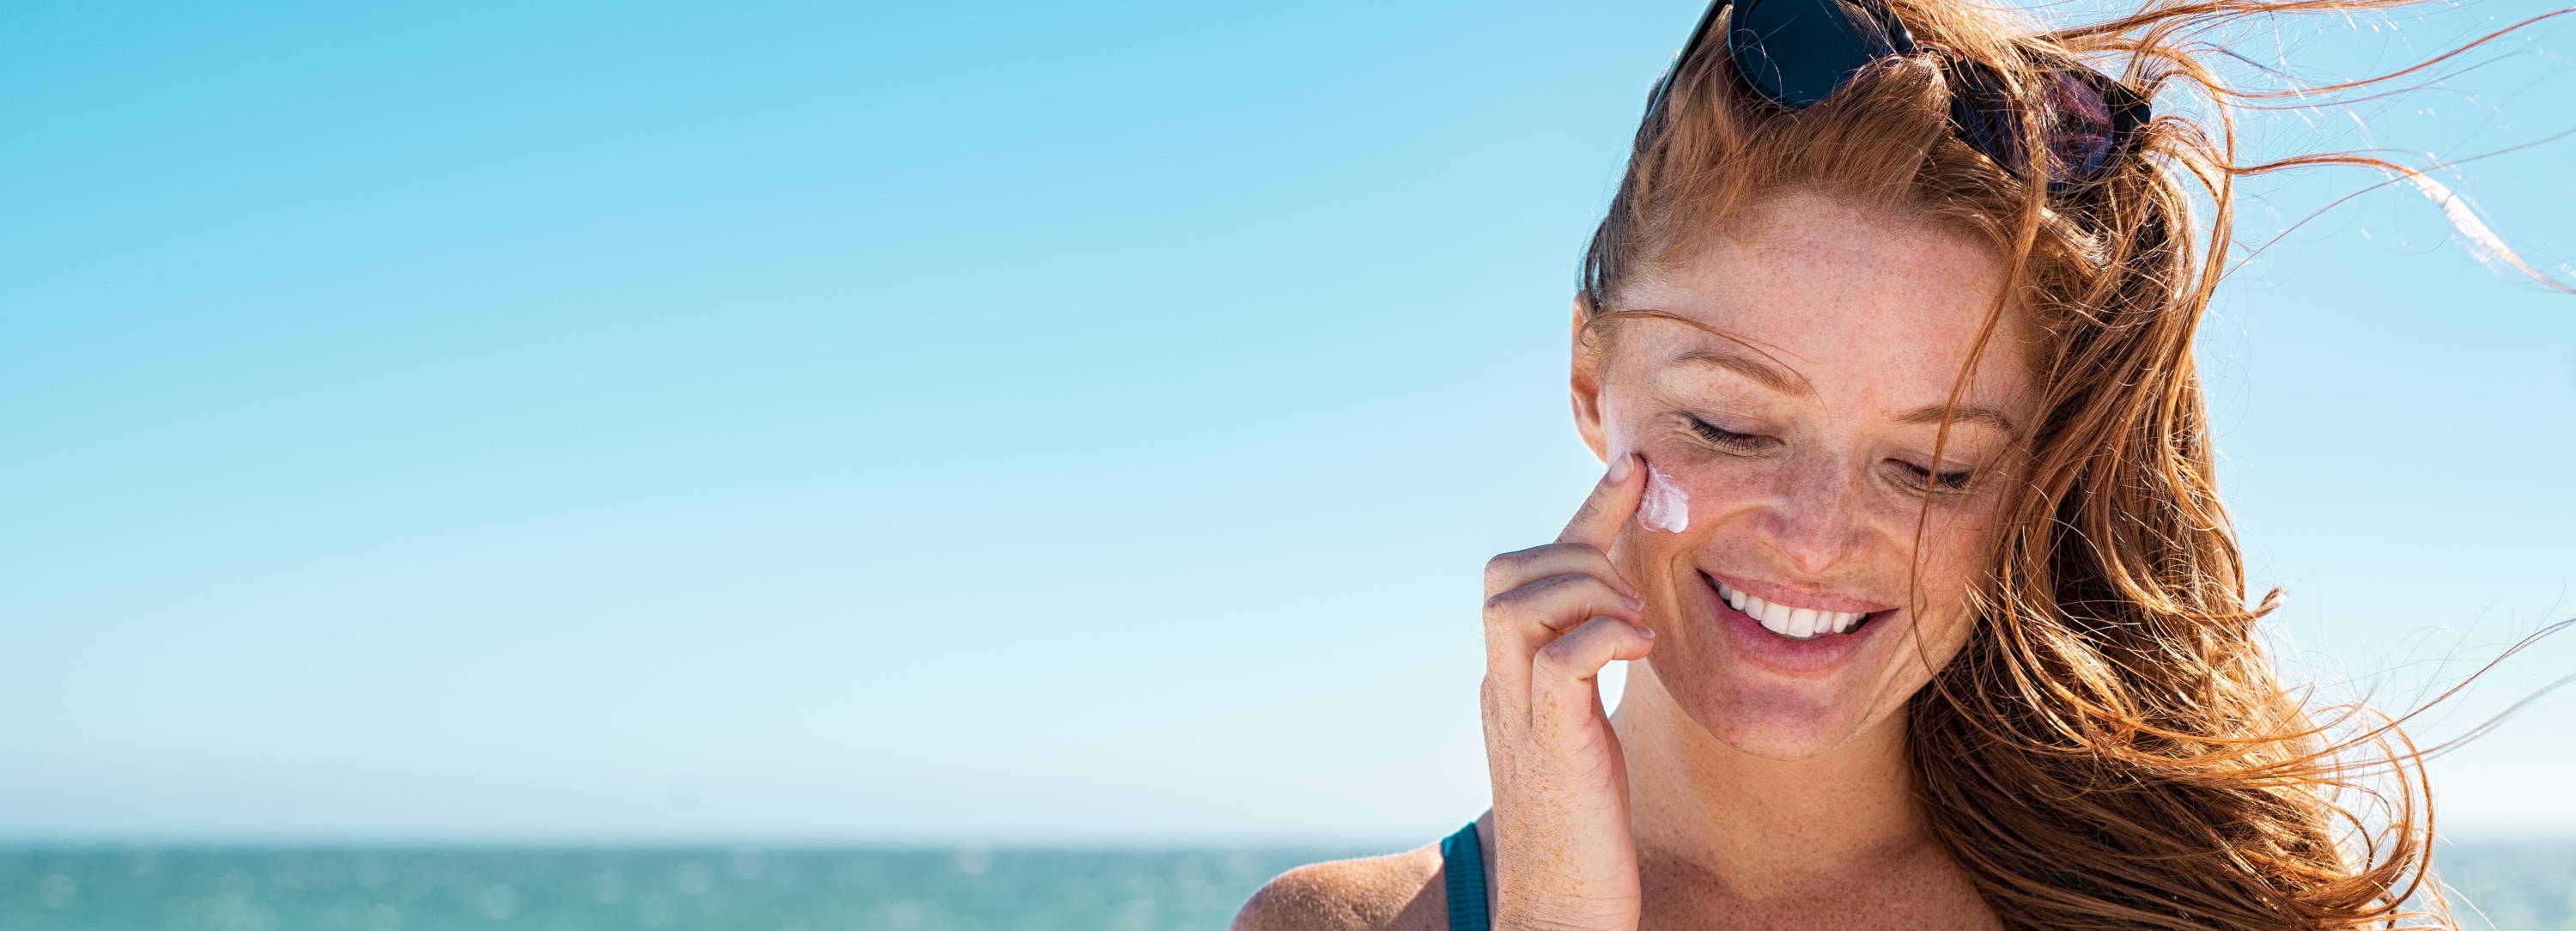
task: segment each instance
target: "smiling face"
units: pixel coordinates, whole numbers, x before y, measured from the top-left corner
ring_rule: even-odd
[[[1755,211],[1680,271],[1638,282],[1609,309],[1663,311],[1695,322],[1635,317],[1605,321],[1615,338],[1576,346],[1573,382],[1578,427],[1597,453],[1639,452],[1651,470],[1645,503],[1610,555],[1647,598],[1647,623],[1658,635],[1647,664],[1679,705],[1717,738],[1740,751],[1781,760],[1816,756],[1886,721],[1963,645],[1972,627],[1965,599],[1970,583],[1985,570],[2000,491],[2018,477],[2018,439],[2032,419],[2032,389],[2018,314],[2006,313],[1958,400],[1937,472],[1932,456],[1941,412],[2006,271],[1999,256],[1966,235],[1863,212],[1832,199],[1796,193]],[[1915,530],[1930,498],[1919,550]]]

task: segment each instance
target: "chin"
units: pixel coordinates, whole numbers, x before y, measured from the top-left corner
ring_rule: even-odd
[[[1766,759],[1796,761],[1823,755],[1845,744],[1884,715],[1872,715],[1865,696],[1844,696],[1757,679],[1723,670],[1697,676],[1685,671],[1672,676],[1650,658],[1647,662],[1678,706],[1714,738],[1737,752]]]

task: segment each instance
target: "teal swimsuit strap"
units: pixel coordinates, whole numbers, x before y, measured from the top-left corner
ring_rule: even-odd
[[[1441,844],[1444,867],[1449,931],[1491,931],[1481,845],[1477,835],[1475,822],[1471,819],[1463,828],[1444,839]]]

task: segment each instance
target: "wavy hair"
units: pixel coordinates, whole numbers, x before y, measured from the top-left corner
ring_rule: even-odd
[[[2277,676],[2254,625],[2281,602],[2278,587],[2249,604],[2241,554],[2217,490],[2204,400],[2191,349],[2232,244],[2234,179],[2288,168],[2336,163],[2381,169],[2435,197],[2482,251],[2561,291],[2461,212],[2422,170],[2351,152],[2237,165],[2235,109],[2270,109],[2253,101],[2361,87],[2420,71],[2553,13],[2520,22],[2402,71],[2353,82],[2275,92],[2231,88],[2206,62],[2224,49],[2190,40],[2202,30],[2260,16],[2398,8],[2416,0],[2152,0],[2131,16],[2050,31],[2023,15],[1949,0],[1884,0],[1921,44],[1989,64],[2017,95],[2040,80],[2035,63],[2054,56],[2089,62],[2156,101],[2158,114],[2093,191],[2053,202],[1949,131],[1946,74],[1930,51],[1878,60],[1828,99],[1798,112],[1776,108],[1746,92],[1714,37],[1676,63],[1669,94],[1641,120],[1622,181],[1582,260],[1586,341],[1611,339],[1619,317],[1670,315],[1622,306],[1627,283],[1674,268],[1751,209],[1798,189],[1968,232],[2008,259],[2009,275],[1978,332],[1969,367],[1982,357],[2005,312],[2021,314],[2038,336],[2026,350],[2042,413],[2024,441],[2027,481],[2007,490],[1987,575],[1970,593],[1977,632],[1908,704],[1915,787],[1936,832],[2010,927],[2310,929],[2453,922],[2430,870],[2432,813],[2418,748],[2395,719],[2357,703],[2316,708]],[[2171,107],[2173,85],[2205,92],[2214,116],[2195,119]],[[2039,120],[2024,120],[2022,152],[2042,151]],[[2197,227],[2188,183],[2207,195],[2213,213]],[[1935,470],[1950,427],[1946,414],[1934,446]]]

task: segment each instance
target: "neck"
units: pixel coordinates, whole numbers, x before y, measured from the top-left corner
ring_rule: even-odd
[[[1743,895],[1760,897],[1768,890],[1787,890],[1823,877],[1864,875],[1891,860],[1923,850],[1933,839],[1911,788],[1911,774],[1904,743],[1905,719],[1902,709],[1829,751],[1808,759],[1784,761],[1751,756],[1721,743],[1680,708],[1650,668],[1635,662],[1611,724],[1619,736],[1627,768],[1632,827],[1641,858],[1714,877]]]

